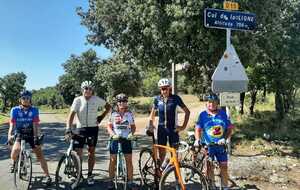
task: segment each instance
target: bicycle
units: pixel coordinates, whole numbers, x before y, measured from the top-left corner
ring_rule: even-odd
[[[203,160],[205,156],[206,152],[202,152],[205,150],[200,147],[202,146],[194,146],[195,138],[194,134],[189,132],[188,131],[188,136],[189,134],[187,145],[188,143],[188,148],[184,155],[182,160],[180,161],[185,164],[192,165],[198,169],[202,172],[203,166]]]
[[[32,160],[30,150],[26,150],[26,140],[27,138],[31,138],[33,136],[26,134],[17,134],[19,135],[15,135],[14,140],[16,140],[16,138],[20,138],[21,142],[21,147],[20,152],[16,161],[16,165],[14,167],[14,185],[17,190],[29,189],[30,183],[31,185],[32,175]],[[40,135],[38,138],[39,141],[42,142],[44,135]],[[8,145],[11,142],[7,142]]]
[[[191,164],[204,174],[207,174],[208,166],[209,168],[210,165],[213,170],[213,176],[208,176],[206,175],[206,180],[208,181],[209,189],[219,189],[221,190],[223,187],[223,181],[221,175],[221,171],[219,163],[216,158],[215,155],[213,158],[209,156],[208,151],[208,147],[211,146],[222,146],[227,153],[228,143],[220,145],[215,143],[212,143],[208,145],[203,144],[198,147],[195,147],[193,142],[189,142],[189,148],[186,155],[184,157],[182,161],[182,163],[187,164]],[[231,186],[236,186],[235,182],[228,178],[228,182],[231,183]],[[217,180],[214,180],[216,176]]]
[[[59,160],[55,175],[55,180],[56,186],[57,188],[68,189],[73,189],[77,188],[82,176],[82,164],[79,156],[73,149],[74,144],[77,143],[76,138],[80,137],[84,137],[83,136],[76,134],[72,134],[70,139],[69,142],[69,146],[65,154]],[[68,138],[64,140],[68,141]]]
[[[118,141],[118,146],[117,161],[114,180],[115,189],[119,189],[126,190],[127,188],[128,178],[127,173],[127,169],[125,157],[122,151],[122,145],[121,145],[125,140],[129,140],[133,142],[136,142],[137,138],[136,137],[128,138],[118,137],[120,138],[112,138],[108,140],[108,148],[110,145],[111,141]],[[136,143],[132,143],[133,145],[134,147]]]
[[[152,140],[153,142],[152,149],[146,148],[142,149],[139,156],[139,170],[140,172],[142,185],[147,188],[152,188],[162,190],[175,189],[177,190],[208,189],[208,185],[206,180],[202,173],[193,166],[180,163],[177,157],[178,150],[177,152],[175,148],[156,144],[155,141],[154,134],[152,134]],[[159,147],[164,149],[171,154],[171,156],[165,168],[160,169],[160,165],[158,155],[158,151]],[[186,151],[187,147],[185,149],[180,151]]]

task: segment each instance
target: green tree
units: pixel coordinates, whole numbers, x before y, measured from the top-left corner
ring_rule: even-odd
[[[203,27],[203,12],[205,8],[222,8],[222,1],[202,0],[196,1],[192,0],[176,1],[151,0],[147,1],[133,0],[89,0],[89,9],[85,12],[81,7],[77,10],[82,19],[82,23],[90,32],[87,37],[88,42],[95,45],[103,45],[113,51],[118,59],[144,66],[154,65],[159,68],[170,70],[170,63],[190,63],[191,65],[185,74],[194,88],[194,92],[201,94],[210,90],[212,74],[225,49],[225,30],[208,29]],[[248,72],[251,81],[249,87],[252,99],[251,106],[254,110],[257,91],[262,90],[276,93],[276,110],[281,119],[290,109],[291,101],[300,83],[293,79],[299,79],[299,49],[300,45],[299,28],[295,27],[295,23],[299,23],[300,2],[295,0],[272,0],[268,1],[252,0],[240,0],[241,11],[248,11],[257,14],[257,29],[253,32],[232,32],[232,41],[236,48],[242,62]],[[260,68],[265,72],[259,72]]]
[[[18,72],[16,73],[12,73],[4,76],[0,81],[0,96],[3,103],[2,112],[5,113],[8,107],[12,107],[18,104],[18,100],[20,92],[24,89],[25,89],[24,85],[26,81],[26,75],[22,72]]]
[[[63,65],[64,71],[65,69],[65,74],[59,77],[59,82],[57,86],[57,88],[67,104],[71,104],[75,96],[81,93],[80,90],[80,86],[83,81],[88,80],[93,81],[96,72],[98,67],[102,62],[97,56],[95,51],[91,49],[82,53],[80,56],[72,55],[70,57]]]
[[[117,94],[123,92],[130,96],[134,96],[138,95],[141,84],[142,79],[140,74],[141,70],[135,64],[131,64],[119,63],[112,60],[104,64],[99,65],[97,72],[96,72],[94,80],[96,81],[97,86],[96,90],[97,94],[111,98]]]
[[[34,90],[33,93],[33,99],[32,97],[33,104],[37,106],[44,105],[50,106],[53,109],[55,109],[59,107],[63,107],[64,103],[63,98],[59,93],[58,89],[55,87],[45,87],[47,88],[42,88],[38,90]]]
[[[90,0],[89,9],[85,12],[81,7],[77,10],[82,19],[82,24],[86,26],[90,32],[87,38],[88,42],[95,45],[103,45],[113,51],[118,58],[129,61],[134,60],[135,63],[145,66],[154,65],[159,68],[170,70],[171,63],[182,63],[187,62],[192,65],[186,73],[194,86],[196,92],[200,92],[206,89],[218,59],[224,50],[225,38],[224,32],[219,30],[209,30],[203,27],[203,12],[205,7],[220,7],[222,3],[213,3],[216,1],[196,1],[192,0],[180,1],[155,1],[125,0],[104,0],[100,1],[94,0]]]
[[[260,23],[258,26],[258,30],[255,35],[258,49],[260,54],[261,54],[256,61],[257,65],[264,71],[264,78],[266,79],[261,81],[266,83],[269,92],[275,92],[275,108],[280,118],[284,118],[285,113],[289,113],[291,102],[293,102],[292,95],[296,90],[299,83],[295,79],[299,77],[300,68],[297,66],[299,62],[299,53],[295,53],[300,51],[300,39],[299,28],[295,28],[295,23],[299,22],[300,1],[291,0],[274,0],[261,2],[258,7],[257,5],[258,1],[247,1],[249,6],[256,10]],[[264,86],[260,85],[260,89]]]

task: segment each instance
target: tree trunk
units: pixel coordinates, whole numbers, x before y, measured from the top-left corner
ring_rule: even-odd
[[[262,102],[265,102],[266,99],[267,89],[265,84],[263,87],[263,97]]]
[[[244,92],[240,94],[240,108],[239,112],[242,116],[244,113],[244,106],[245,92]]]
[[[5,98],[2,99],[3,101],[2,113],[6,113],[7,101],[7,99]]]
[[[278,91],[280,90],[276,90],[275,95],[275,108],[279,118],[277,119],[283,119],[284,117],[284,109],[283,102],[283,98],[280,92]]]
[[[250,111],[250,115],[253,115],[254,113],[254,107],[256,102],[257,90],[252,90],[254,91],[251,91],[250,95],[251,93],[251,104],[249,109]]]

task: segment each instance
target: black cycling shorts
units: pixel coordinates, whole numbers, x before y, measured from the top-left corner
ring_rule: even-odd
[[[130,140],[122,140],[121,145],[123,155],[124,154],[132,154],[132,144]],[[112,140],[110,143],[110,154],[117,154],[118,152],[118,141],[116,140]]]
[[[158,126],[157,136],[157,140],[159,145],[163,145],[165,146],[167,145],[167,141],[169,141],[169,146],[174,147],[176,146],[179,141],[179,135],[176,131],[175,133],[175,128],[173,129],[166,128],[163,126]]]
[[[33,129],[25,129],[27,130],[25,133],[23,129],[20,130],[16,130],[15,133],[16,137],[15,135],[16,138],[15,141],[21,143],[21,135],[27,144],[28,143],[33,150],[35,147],[34,140]]]
[[[78,134],[84,137],[76,137],[76,139],[74,140],[78,141],[74,143],[74,148],[83,148],[86,143],[89,147],[95,147],[97,143],[98,138],[98,134],[99,128],[97,127],[85,127],[83,128],[77,128],[76,130],[76,134]]]

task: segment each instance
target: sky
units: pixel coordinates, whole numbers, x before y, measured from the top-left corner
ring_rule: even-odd
[[[86,36],[88,32],[85,26],[80,25],[80,18],[76,13],[76,7],[80,6],[87,10],[89,0],[0,0],[0,78],[8,74],[18,72],[23,72],[27,75],[27,79],[25,85],[28,90],[44,88],[58,84],[58,79],[64,72],[62,65],[72,54],[79,55],[83,52],[91,48],[95,49],[99,58],[104,59],[111,56],[111,52],[103,47],[98,47],[90,45],[86,45]]]

